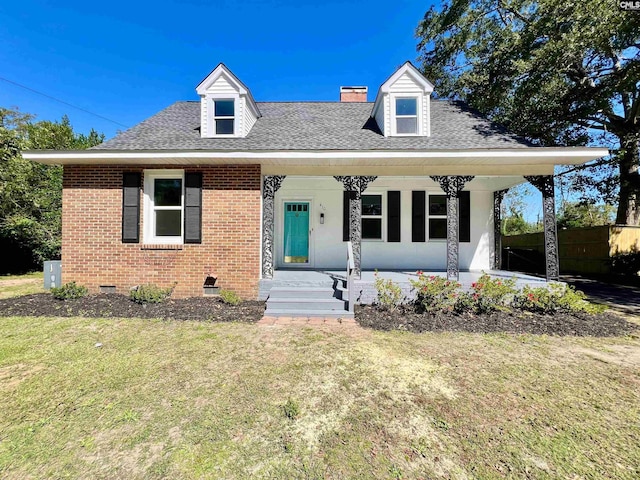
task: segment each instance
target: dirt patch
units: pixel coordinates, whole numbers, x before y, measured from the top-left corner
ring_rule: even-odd
[[[0,300],[0,316],[44,316],[71,317],[78,316],[85,317],[152,318],[183,320],[193,320],[226,322],[230,321],[254,323],[262,318],[265,308],[264,302],[252,301],[246,301],[236,306],[228,305],[215,298],[194,297],[185,299],[169,300],[162,303],[141,305],[132,301],[126,296],[118,294],[107,294],[89,295],[80,299],[60,301],[45,293],[46,294],[35,294]]]
[[[424,332],[459,331],[475,333],[484,333],[503,332],[519,334],[542,334],[564,336],[590,336],[605,337],[626,335],[637,329],[637,325],[628,322],[615,314],[607,313],[593,315],[581,313],[571,314],[539,315],[526,312],[497,312],[489,314],[472,315],[438,314],[423,314],[405,310],[388,311],[372,306],[364,306],[356,309],[355,319],[361,326],[378,330],[402,330],[416,332]]]

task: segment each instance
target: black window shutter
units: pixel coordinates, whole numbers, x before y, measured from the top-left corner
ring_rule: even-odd
[[[202,237],[201,227],[202,207],[202,172],[185,172],[185,195],[184,218],[184,243],[201,243]]]
[[[459,193],[459,242],[470,242],[470,191],[463,191]]]
[[[387,223],[388,230],[387,233],[387,242],[401,242],[401,198],[400,191],[387,191],[387,216],[388,214]]]
[[[139,243],[140,209],[140,196],[141,172],[123,172],[123,196],[122,219],[122,243]]]
[[[425,218],[426,208],[426,195],[425,191],[412,191],[412,242],[425,242],[426,238]]]
[[[355,191],[349,191],[345,190],[343,193],[343,241],[350,241],[350,199],[355,197]]]

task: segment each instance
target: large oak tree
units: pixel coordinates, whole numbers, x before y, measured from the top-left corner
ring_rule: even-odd
[[[637,225],[640,220],[640,177],[638,173],[640,128],[640,13],[619,10],[619,2],[608,0],[449,0],[439,8],[431,7],[417,29],[423,72],[433,82],[439,95],[463,100],[487,116],[539,145],[550,146],[600,145],[610,147],[613,155],[594,164],[587,176],[584,171],[572,178],[579,188],[588,189],[590,185],[600,189],[601,194],[617,193],[618,204],[616,223]]]

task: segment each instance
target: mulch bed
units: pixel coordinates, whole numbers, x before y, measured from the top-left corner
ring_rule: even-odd
[[[402,330],[414,332],[425,332],[460,331],[478,333],[505,332],[519,334],[527,333],[566,336],[621,336],[632,332],[639,327],[611,313],[594,315],[582,314],[557,314],[552,316],[523,313],[498,312],[486,315],[420,314],[409,309],[389,311],[373,306],[361,306],[356,308],[355,319],[363,327],[379,330]],[[162,303],[141,305],[120,294],[107,294],[89,295],[81,299],[61,301],[46,293],[0,299],[0,316],[30,316],[146,318],[224,322],[234,321],[254,324],[262,318],[266,304],[261,301],[246,301],[236,306],[224,304],[217,298],[198,297],[166,301]]]
[[[380,330],[401,330],[415,332],[431,332],[458,331],[478,333],[504,332],[518,334],[542,334],[562,336],[592,336],[605,337],[626,335],[640,328],[612,313],[592,315],[582,313],[574,314],[539,315],[526,312],[497,312],[489,314],[471,315],[440,314],[436,315],[415,313],[409,309],[389,311],[372,306],[364,306],[356,309],[355,318],[362,327]]]
[[[196,297],[184,299],[168,300],[162,303],[141,305],[132,301],[126,296],[118,294],[107,294],[89,295],[79,299],[59,301],[49,294],[43,293],[5,299],[0,299],[0,316],[49,316],[70,317],[74,316],[91,317],[146,318],[227,322],[233,321],[248,323],[255,323],[263,317],[266,303],[257,301],[246,301],[236,306],[224,304],[217,298]]]

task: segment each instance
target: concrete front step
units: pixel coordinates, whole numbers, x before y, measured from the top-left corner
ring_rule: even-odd
[[[273,309],[278,310],[282,309],[308,311],[323,310],[328,311],[332,310],[345,311],[345,301],[332,298],[308,298],[301,295],[296,297],[275,297],[277,298],[270,297],[267,302],[267,310]]]
[[[301,318],[335,318],[352,319],[354,318],[354,314],[345,310],[312,310],[290,309],[273,309],[267,308],[264,314],[265,317],[273,317],[280,318],[278,317]]]
[[[330,287],[299,287],[301,288],[277,286],[279,287],[272,287],[269,293],[269,299],[282,298],[295,298],[299,300],[302,299],[332,299],[334,296],[334,289]]]

